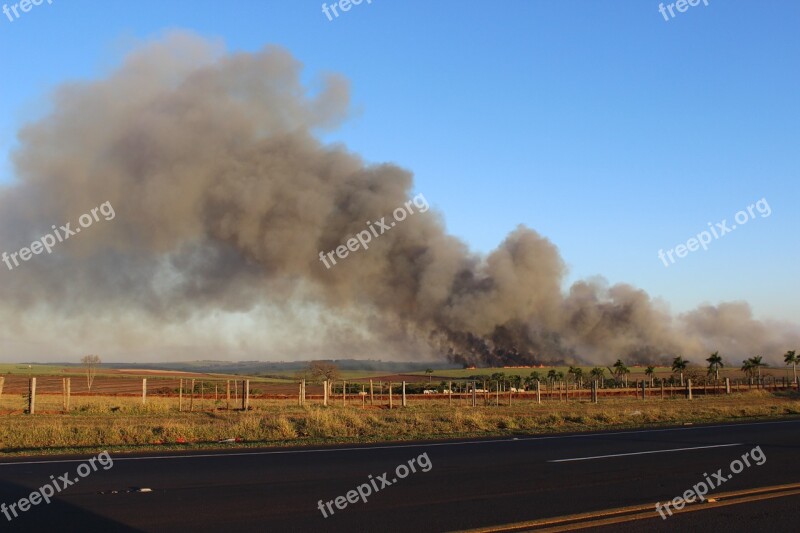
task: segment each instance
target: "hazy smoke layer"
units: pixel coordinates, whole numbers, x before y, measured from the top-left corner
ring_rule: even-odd
[[[146,344],[152,347],[159,335],[202,351],[196,340],[197,327],[174,333],[189,322],[214,328],[214,315],[258,314],[266,308],[303,321],[296,307],[313,306],[331,323],[323,340],[340,350],[368,345],[375,357],[382,357],[380,346],[413,353],[449,355],[453,360],[511,364],[558,360],[607,362],[620,357],[631,363],[676,354],[696,356],[718,349],[731,358],[762,354],[768,359],[798,345],[798,334],[786,326],[757,323],[744,302],[701,308],[675,320],[641,291],[626,285],[607,286],[591,281],[576,283],[565,295],[561,289],[565,267],[555,246],[532,230],[519,226],[487,258],[470,253],[462,242],[446,234],[436,214],[418,212],[330,270],[319,261],[318,252],[331,250],[409,200],[412,184],[410,172],[392,165],[368,165],[341,147],[324,146],[314,138],[318,129],[334,127],[348,115],[348,83],[334,75],[322,81],[320,90],[312,94],[300,83],[301,65],[286,51],[270,47],[259,53],[226,55],[199,38],[178,34],[138,50],[106,80],[62,86],[55,94],[52,113],[20,131],[21,147],[13,157],[19,182],[0,193],[0,251],[15,251],[94,206],[109,201],[117,212],[114,221],[99,223],[47,255],[41,255],[2,276],[0,308],[28,327],[57,328],[61,322],[80,324],[93,351],[104,351],[98,340],[120,344],[146,337],[145,331],[125,336],[138,317],[155,326]],[[310,327],[296,331],[297,346],[304,346],[320,332]],[[237,338],[226,344],[235,351]]]

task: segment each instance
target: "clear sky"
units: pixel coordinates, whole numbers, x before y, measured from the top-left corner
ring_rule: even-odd
[[[366,0],[329,22],[318,0],[132,1],[45,0],[12,22],[0,14],[3,79],[0,90],[0,183],[13,183],[14,173],[8,161],[19,126],[47,111],[47,92],[60,83],[104,76],[135,43],[160,36],[169,29],[183,29],[223,41],[229,50],[257,50],[268,44],[282,44],[306,65],[309,82],[325,71],[336,71],[351,79],[356,113],[344,127],[328,135],[326,141],[343,143],[372,162],[393,161],[415,173],[416,187],[444,215],[448,229],[478,251],[488,252],[520,223],[537,230],[558,245],[574,279],[602,274],[613,282],[629,282],[670,303],[672,311],[681,312],[704,302],[748,300],[759,317],[793,321],[800,315],[798,212],[800,159],[800,3],[788,0],[711,0],[665,21],[655,0],[530,1]],[[733,221],[735,213],[764,198],[772,214],[752,221],[666,268],[657,255],[707,229],[707,222]]]

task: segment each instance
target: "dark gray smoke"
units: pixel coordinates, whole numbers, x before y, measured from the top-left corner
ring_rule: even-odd
[[[349,115],[348,82],[330,75],[313,94],[300,83],[301,66],[288,52],[272,46],[258,53],[225,55],[198,38],[177,34],[136,51],[108,79],[62,86],[54,93],[52,113],[20,131],[20,147],[13,156],[18,182],[0,192],[0,251],[16,251],[47,233],[52,225],[72,221],[93,207],[109,201],[117,212],[113,221],[99,222],[53,250],[2,274],[0,314],[9,330],[29,339],[68,337],[77,350],[131,355],[157,348],[162,338],[174,354],[204,356],[258,352],[247,336],[267,342],[260,353],[289,359],[300,355],[448,356],[455,361],[510,364],[561,360],[606,363],[619,357],[635,363],[683,353],[691,359],[718,349],[731,358],[761,354],[769,359],[800,345],[796,329],[756,322],[744,302],[703,308],[674,319],[642,291],[626,285],[607,287],[597,281],[578,282],[563,294],[564,264],[555,245],[528,228],[518,227],[487,257],[471,254],[464,243],[446,234],[437,213],[418,212],[329,270],[318,258],[366,228],[366,223],[389,215],[412,197],[412,174],[394,165],[369,165],[342,147],[321,145],[317,132],[334,127]],[[273,344],[261,329],[284,329],[285,336]]]

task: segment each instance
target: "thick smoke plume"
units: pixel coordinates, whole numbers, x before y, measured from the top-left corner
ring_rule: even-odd
[[[198,38],[177,33],[136,51],[107,79],[63,86],[53,94],[53,111],[20,131],[20,146],[13,156],[17,181],[0,193],[0,250],[15,251],[49,231],[50,225],[63,223],[108,200],[115,208],[115,220],[94,226],[48,255],[41,255],[1,277],[0,302],[7,318],[28,329],[62,319],[78,325],[94,351],[101,340],[118,346],[141,339],[143,332],[125,333],[138,318],[157,325],[150,337],[165,334],[191,348],[195,331],[175,336],[184,323],[214,328],[214,316],[245,316],[270,307],[273,320],[304,320],[306,309],[315,308],[329,326],[318,353],[334,345],[344,357],[366,346],[379,358],[381,346],[424,356],[439,354],[458,361],[486,364],[519,364],[562,360],[605,363],[620,357],[633,364],[679,354],[696,357],[718,349],[731,358],[762,354],[768,359],[798,345],[798,334],[786,326],[756,322],[744,302],[705,307],[675,319],[642,291],[626,285],[605,286],[601,281],[581,281],[563,293],[565,266],[555,246],[530,228],[518,227],[487,257],[471,253],[464,243],[446,234],[436,213],[417,213],[335,268],[325,269],[318,252],[331,250],[407,201],[412,194],[412,174],[394,165],[368,165],[342,147],[324,145],[316,138],[321,130],[335,127],[349,114],[348,82],[330,75],[313,94],[300,82],[301,66],[288,52],[277,48],[228,55]],[[310,326],[297,336],[313,337],[318,333]],[[226,343],[234,352],[238,340]]]

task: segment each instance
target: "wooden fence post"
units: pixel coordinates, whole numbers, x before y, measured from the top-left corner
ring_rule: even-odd
[[[389,408],[392,409],[393,407],[392,388],[392,382],[390,381],[388,385],[389,385]]]
[[[302,388],[302,383],[301,381],[298,385],[298,405],[301,406],[302,406],[303,403],[302,398],[303,393]]]
[[[146,377],[145,379],[144,377],[142,380],[142,405],[146,405],[147,382],[147,381]]]
[[[370,388],[370,393],[369,391],[370,397],[370,405],[373,405],[374,403],[374,398],[373,381],[371,378],[369,382]]]
[[[179,412],[182,412],[183,392],[183,379],[179,379]]]
[[[323,383],[324,390],[323,395],[323,406],[327,406],[328,404],[328,380],[324,380]]]
[[[497,381],[496,394],[496,406],[499,406],[500,386],[500,383],[501,382]]]
[[[692,394],[692,380],[690,379],[688,379],[686,383],[687,383],[687,396],[688,400],[692,400],[693,399]]]
[[[37,378],[33,377],[29,379],[29,385],[28,408],[28,414],[35,414],[35,407],[36,385]]]
[[[226,410],[230,410],[230,380],[226,380]]]
[[[591,395],[591,399],[592,403],[598,403],[598,384],[597,380],[592,381]]]
[[[63,378],[64,405],[64,410],[65,412],[69,411],[71,391],[71,378]]]
[[[404,380],[402,383],[402,407],[406,407],[407,406],[406,399],[406,383]]]
[[[342,405],[345,406],[346,406],[346,398],[347,394],[346,387],[346,381],[344,380],[341,382],[343,383],[342,400]]]
[[[2,396],[3,389],[4,385],[4,382],[5,378],[1,376],[0,377],[0,399]]]
[[[541,389],[540,382],[537,378],[536,385],[536,391],[537,403],[541,404]]]
[[[731,378],[727,377],[725,379],[726,390],[726,394],[731,394],[730,379]]]
[[[642,380],[641,385],[642,399],[645,400],[646,398],[646,393],[645,382],[646,381]]]
[[[249,380],[243,380],[242,403],[242,409],[246,411],[249,409]]]
[[[665,398],[665,388],[664,381],[662,378],[661,381],[660,385],[661,391],[661,399],[664,400]]]
[[[452,382],[448,382],[448,405],[452,405],[452,393],[453,395],[452,386]]]
[[[193,410],[193,404],[195,385],[195,379],[191,379],[190,403],[190,412],[194,411]]]

